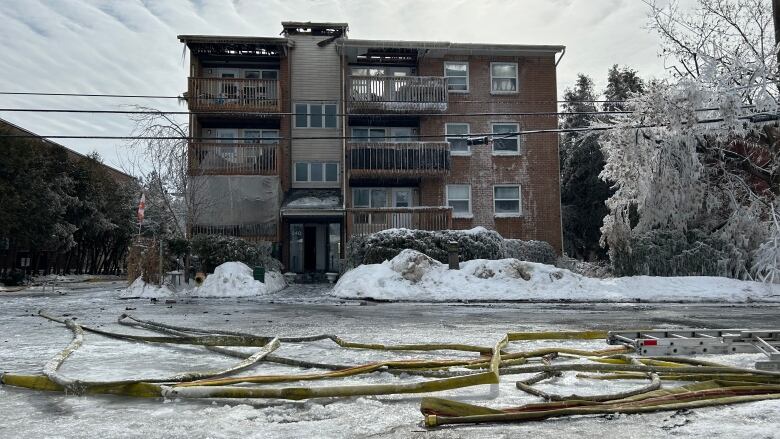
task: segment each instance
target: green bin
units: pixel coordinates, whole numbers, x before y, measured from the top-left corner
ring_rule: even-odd
[[[253,277],[254,279],[264,283],[265,279],[265,271],[264,267],[259,266],[255,266],[253,269]]]

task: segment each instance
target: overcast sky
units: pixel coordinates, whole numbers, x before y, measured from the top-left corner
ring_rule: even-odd
[[[640,0],[342,0],[0,0],[0,91],[23,91],[128,94],[178,95],[186,90],[186,68],[183,47],[175,37],[179,34],[210,34],[278,36],[283,20],[349,22],[351,38],[566,45],[567,50],[558,70],[559,97],[581,72],[592,76],[601,90],[608,68],[615,63],[637,69],[644,78],[665,76],[656,35],[647,29],[648,6]],[[0,117],[42,135],[128,135],[133,125],[125,115],[48,114],[0,112]],[[185,110],[172,100],[0,96],[0,108],[50,108],[117,109],[129,103],[161,108]],[[127,153],[121,141],[89,140],[57,140],[80,152],[98,151],[110,165],[121,168]]]

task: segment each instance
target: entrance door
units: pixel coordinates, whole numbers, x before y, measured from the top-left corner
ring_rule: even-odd
[[[317,268],[317,248],[319,243],[317,241],[317,225],[306,225],[304,228],[304,271],[309,272],[314,272]]]

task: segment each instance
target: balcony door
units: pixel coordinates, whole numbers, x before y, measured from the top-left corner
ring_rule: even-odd
[[[231,163],[235,163],[237,159],[237,153],[235,145],[236,141],[235,139],[238,138],[238,129],[229,129],[221,128],[216,130],[217,143],[219,143],[218,154],[221,158]]]
[[[398,188],[392,190],[392,199],[393,207],[400,208],[408,208],[412,206],[412,190],[409,188]],[[392,222],[391,226],[395,228],[411,228],[412,224],[412,214],[409,212],[397,212],[392,214]]]

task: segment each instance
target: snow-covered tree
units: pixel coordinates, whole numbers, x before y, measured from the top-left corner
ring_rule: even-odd
[[[610,212],[604,220],[602,243],[608,246],[613,264],[632,257],[638,244],[655,245],[650,237],[662,231],[679,231],[688,234],[687,264],[699,256],[699,267],[713,267],[705,258],[719,257],[717,274],[739,277],[770,279],[776,267],[771,256],[777,229],[778,174],[780,170],[776,114],[778,110],[777,68],[771,29],[771,6],[769,0],[699,0],[697,10],[690,15],[681,14],[673,3],[668,9],[653,8],[652,21],[664,41],[664,54],[674,73],[673,79],[651,83],[646,94],[631,99],[628,104],[631,114],[616,117],[613,121],[618,128],[602,134],[602,145],[607,161],[601,178],[614,182],[615,194],[606,202]],[[635,263],[625,265],[636,271],[652,272],[653,268]],[[702,236],[712,240],[706,246],[717,250],[697,252],[704,244]],[[671,274],[683,274],[671,266],[664,269]]]

